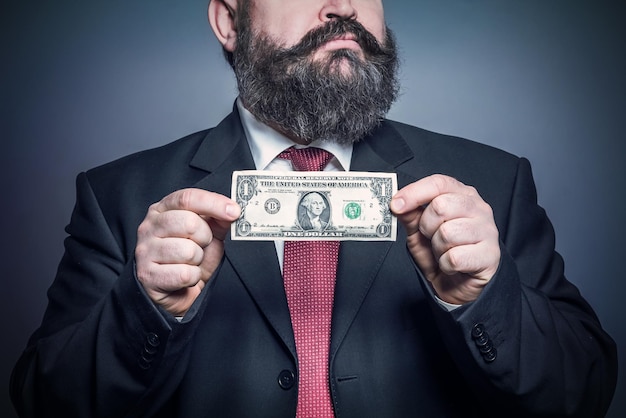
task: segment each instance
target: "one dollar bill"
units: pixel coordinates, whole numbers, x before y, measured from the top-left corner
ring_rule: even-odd
[[[397,190],[397,181],[395,173],[345,172],[288,172],[266,171],[235,171],[232,177],[232,197],[242,208],[241,217],[231,225],[231,240],[349,240],[372,241],[396,241],[397,219],[390,211],[389,204],[392,196]]]

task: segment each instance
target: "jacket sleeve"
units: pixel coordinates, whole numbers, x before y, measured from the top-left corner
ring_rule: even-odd
[[[432,307],[444,340],[457,365],[484,404],[507,411],[507,416],[549,416],[600,417],[605,415],[613,395],[617,377],[617,359],[615,343],[603,330],[593,311],[581,296],[576,287],[565,279],[563,261],[556,251],[553,228],[543,210],[537,205],[535,188],[528,160],[520,159],[508,208],[494,208],[501,239],[502,258],[498,271],[477,300],[449,313],[433,301]],[[426,281],[422,280],[427,292],[433,293]]]
[[[157,308],[148,298],[135,278],[134,260],[122,249],[121,240],[113,234],[102,213],[86,175],[81,173],[77,180],[77,200],[71,220],[66,230],[69,235],[65,242],[65,251],[54,282],[48,292],[49,303],[40,328],[34,333],[14,369],[11,380],[11,397],[20,415],[24,417],[64,416],[69,417],[142,416],[147,406],[153,406],[166,397],[163,393],[173,389],[181,375],[188,352],[186,344],[198,321],[197,317],[186,318],[180,323]]]

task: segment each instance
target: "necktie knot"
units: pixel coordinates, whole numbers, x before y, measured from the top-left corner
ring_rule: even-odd
[[[278,156],[279,158],[291,160],[294,170],[299,171],[322,171],[334,156],[333,154],[323,149],[314,147],[300,148],[291,147],[281,152]]]

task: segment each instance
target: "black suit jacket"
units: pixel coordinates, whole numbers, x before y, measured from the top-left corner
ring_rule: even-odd
[[[397,172],[400,187],[433,173],[444,173],[474,187],[492,207],[501,238],[502,260],[498,272],[478,300],[451,313],[440,308],[406,250],[404,230],[400,227],[397,242],[342,242],[340,249],[329,362],[332,394],[337,417],[442,417],[564,415],[602,417],[612,396],[616,375],[614,343],[602,329],[592,311],[574,286],[564,279],[562,258],[555,252],[552,227],[538,204],[528,161],[489,147],[386,120],[372,135],[355,146],[350,170]],[[152,305],[135,278],[133,262],[137,228],[150,205],[176,189],[197,187],[229,195],[232,171],[255,168],[236,110],[214,129],[194,134],[166,146],[127,157],[77,176],[77,203],[67,231],[66,251],[49,294],[49,304],[42,323],[15,368],[12,380],[12,399],[24,416],[61,416],[294,417],[297,399],[297,355],[280,271],[273,242],[226,241],[224,262],[181,323]]]

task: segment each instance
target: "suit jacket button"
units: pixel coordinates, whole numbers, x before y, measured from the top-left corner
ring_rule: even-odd
[[[488,333],[485,330],[482,335],[476,338],[475,339],[475,343],[479,348],[482,347],[486,346],[490,344],[490,341]]]
[[[482,354],[486,354],[492,352],[494,349],[493,345],[489,340],[485,345],[479,346],[479,349]]]
[[[151,368],[152,359],[148,359],[143,356],[141,356],[138,362],[140,368],[144,370],[147,370]]]
[[[151,332],[147,334],[146,341],[147,345],[148,345],[155,348],[159,346],[160,344],[160,340],[158,335],[154,333]]]
[[[278,377],[278,383],[281,388],[285,390],[289,390],[290,389],[294,386],[295,382],[295,376],[293,372],[289,370],[284,370],[282,371],[281,371]]]
[[[492,347],[488,352],[484,353],[483,354],[483,358],[485,362],[490,363],[496,360],[497,356],[497,351],[495,347]]]
[[[483,324],[482,323],[478,323],[473,326],[471,331],[471,335],[473,339],[477,339],[481,337],[485,332],[485,329]]]
[[[155,355],[158,350],[158,348],[147,343],[145,344],[144,345],[144,354],[151,356]]]

